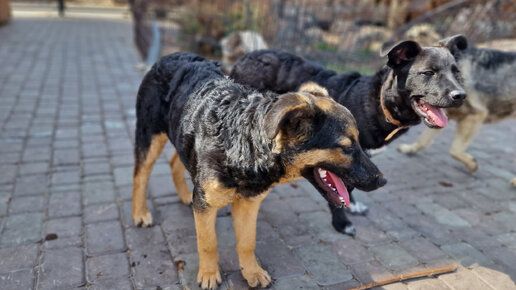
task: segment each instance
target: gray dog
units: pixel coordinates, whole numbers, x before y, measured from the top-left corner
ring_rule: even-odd
[[[464,78],[464,85],[468,96],[462,106],[458,108],[450,108],[446,109],[449,118],[457,121],[456,133],[450,151],[451,156],[466,165],[470,172],[474,172],[478,169],[478,165],[474,157],[465,152],[473,138],[477,134],[483,123],[492,123],[509,118],[516,117],[516,52],[507,52],[469,47],[464,50],[456,51],[454,55]],[[441,132],[437,129],[426,128],[414,144],[403,144],[398,147],[399,151],[408,154],[413,154],[424,149],[430,145],[435,137]],[[513,186],[516,186],[516,177],[510,181]]]

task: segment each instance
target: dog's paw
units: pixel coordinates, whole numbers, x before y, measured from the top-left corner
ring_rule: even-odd
[[[135,226],[140,227],[149,227],[153,225],[153,219],[151,214],[148,210],[146,213],[140,214],[133,214],[133,218]]]
[[[417,153],[417,150],[415,150],[414,146],[410,144],[402,144],[397,147],[397,149],[398,151],[405,154],[413,154]]]
[[[479,166],[478,164],[474,158],[472,158],[472,160],[467,162],[466,165],[467,168],[470,173],[474,173],[479,170]]]
[[[248,271],[242,270],[242,274],[243,276],[247,281],[249,286],[252,287],[256,287],[259,285],[263,288],[268,286],[269,285],[271,281],[271,277],[269,276],[268,272],[261,268],[262,267],[258,267]]]
[[[221,277],[220,272],[218,269],[214,271],[203,271],[199,270],[199,272],[197,276],[197,281],[202,289],[217,289],[219,284],[223,281]]]
[[[366,215],[368,211],[368,207],[364,204],[360,202],[356,201],[358,202],[351,202],[350,205],[345,209],[350,213],[356,215]]]
[[[516,178],[515,178],[511,180],[511,185],[516,187]]]

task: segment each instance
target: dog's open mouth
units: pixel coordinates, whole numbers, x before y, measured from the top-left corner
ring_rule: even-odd
[[[442,128],[446,126],[448,122],[448,118],[446,114],[442,108],[431,105],[421,99],[412,99],[412,106],[416,113],[421,117],[422,117],[426,125],[432,128]]]
[[[347,189],[342,180],[334,174],[328,170],[321,168],[314,168],[314,174],[315,178],[320,187],[327,193],[327,198],[335,204],[338,205],[342,205],[348,207],[350,203],[349,193]]]

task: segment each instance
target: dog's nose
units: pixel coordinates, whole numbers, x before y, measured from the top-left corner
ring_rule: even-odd
[[[377,181],[377,187],[382,187],[387,184],[387,179],[384,178],[383,175],[379,175],[381,176],[378,176]]]
[[[450,97],[454,100],[464,100],[466,98],[466,94],[465,91],[459,90],[455,90],[451,92],[450,93]]]

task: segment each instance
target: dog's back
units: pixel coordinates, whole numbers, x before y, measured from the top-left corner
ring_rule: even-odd
[[[475,48],[473,47],[456,56],[461,70],[465,79],[465,88],[468,94],[467,105],[462,109],[451,110],[452,117],[469,113],[465,110],[470,106],[476,109],[485,110],[487,115],[485,123],[495,122],[508,117],[516,116],[516,75],[516,52],[506,52],[495,50]]]

